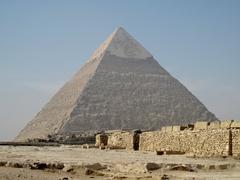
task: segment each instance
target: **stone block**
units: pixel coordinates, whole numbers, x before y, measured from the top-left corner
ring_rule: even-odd
[[[156,151],[156,155],[164,155],[164,151]]]
[[[185,153],[189,156],[190,152],[192,157],[208,157],[219,156],[219,157],[231,155],[230,143],[230,130],[226,129],[216,129],[212,130],[208,129],[206,130],[196,130],[173,131],[165,133],[166,132],[159,131],[145,132],[140,135],[140,150],[156,152],[156,154],[162,155],[164,151],[167,154],[181,154]],[[236,156],[240,155],[240,129],[232,129],[232,154]]]
[[[222,170],[228,169],[232,166],[229,164],[219,164],[218,166],[217,164],[217,169]]]
[[[161,129],[162,132],[166,132],[166,126],[163,126]]]
[[[194,129],[194,124],[188,124],[187,127],[187,129],[192,130]]]
[[[194,128],[196,130],[204,130],[208,129],[209,122],[203,121],[199,121],[195,123]]]
[[[129,132],[124,132],[125,131],[121,132],[117,132],[113,133],[112,134],[108,136],[108,147],[116,149],[133,149],[134,145],[134,134]]]
[[[221,124],[221,128],[223,129],[227,129],[231,128],[231,124],[233,123],[233,120],[224,120],[226,121],[222,121]]]
[[[231,128],[240,129],[240,121],[233,121],[231,125]]]
[[[181,131],[187,128],[186,126],[172,126],[172,131]]]
[[[185,154],[185,152],[177,151],[165,151],[165,154],[168,155],[180,155]]]
[[[172,126],[166,126],[166,132],[170,132],[174,129],[173,128]]]
[[[97,134],[96,137],[96,144],[95,144],[97,147],[102,146],[106,146],[108,142],[108,135],[106,134]]]
[[[190,172],[194,172],[194,169],[190,168],[192,167],[188,165],[184,165],[178,164],[178,165],[171,167],[170,170],[186,171]]]
[[[221,122],[219,121],[213,121],[215,122],[210,122],[210,125],[209,123],[208,129],[220,129],[221,125]]]

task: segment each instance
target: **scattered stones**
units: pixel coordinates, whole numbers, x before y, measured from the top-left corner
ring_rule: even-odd
[[[221,165],[217,165],[216,168],[216,169],[223,170],[230,169],[231,167],[231,165],[229,164],[219,164]]]
[[[19,168],[23,168],[23,164],[19,162],[12,162],[10,161],[6,163],[6,166],[9,167]]]
[[[47,169],[56,170],[56,169],[60,170],[64,168],[64,164],[59,162],[48,163],[44,162],[31,162],[24,165],[28,167],[31,169],[35,169],[42,170]]]
[[[74,169],[72,165],[64,165],[64,168],[62,170],[65,172],[72,172]]]
[[[161,177],[161,180],[169,180],[169,176],[165,174]]]
[[[30,164],[30,169],[36,169],[43,170],[47,168],[48,167],[46,163],[40,162],[35,162],[32,164]]]
[[[198,169],[204,169],[204,165],[200,164],[197,164],[196,167]]]
[[[48,164],[48,168],[51,169],[59,169],[60,170],[64,168],[64,164],[60,162],[56,162]]]
[[[142,174],[147,172],[148,171],[144,165],[145,164],[137,163],[134,163],[130,164],[119,164],[115,165],[115,168],[114,169],[119,172],[123,173],[134,174]]]
[[[126,175],[118,174],[118,173],[114,175],[113,178],[114,179],[126,179],[128,177]]]
[[[85,175],[90,175],[95,173],[95,171],[91,169],[87,168],[85,170]]]
[[[100,170],[107,169],[107,166],[103,165],[99,163],[93,163],[95,164],[85,165],[86,168],[93,170]]]
[[[63,178],[58,179],[60,180],[69,180],[69,178],[67,177],[63,177]]]
[[[7,161],[0,161],[0,166],[5,166],[7,163]]]

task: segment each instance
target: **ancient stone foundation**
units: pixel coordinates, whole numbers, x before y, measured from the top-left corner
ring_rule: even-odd
[[[233,156],[240,157],[240,123],[237,121],[226,121],[222,122],[198,122],[193,125],[185,126],[171,126],[163,127],[161,130],[157,131],[140,132],[136,133],[124,131],[120,131],[111,133],[107,135],[108,137],[107,146],[113,148],[117,148],[133,150],[149,151],[164,152],[170,154],[172,152],[176,152],[180,154],[186,153],[199,157]],[[96,136],[100,138],[100,135]],[[99,143],[95,144],[98,145]]]

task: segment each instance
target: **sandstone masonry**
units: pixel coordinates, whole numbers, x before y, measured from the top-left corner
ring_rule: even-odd
[[[108,134],[108,139],[107,146],[113,148],[117,148],[135,150],[138,142],[139,150],[144,151],[150,151],[174,153],[185,153],[193,155],[198,157],[233,156],[240,157],[240,121],[224,121],[222,122],[195,122],[193,130],[191,126],[170,126],[161,128],[161,130],[157,131],[152,131],[137,133],[122,131],[115,132]]]

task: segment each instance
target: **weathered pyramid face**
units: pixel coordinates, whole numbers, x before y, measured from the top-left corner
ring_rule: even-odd
[[[167,71],[162,68],[149,52],[122,28],[118,28],[96,51],[88,61],[72,79],[64,85],[52,99],[20,133],[16,140],[25,140],[29,138],[45,138],[48,134],[63,133],[71,133],[98,130],[123,129],[157,129],[164,125],[177,125],[191,123],[201,120],[210,121],[216,120],[216,117],[194,96],[177,80],[170,75]]]

